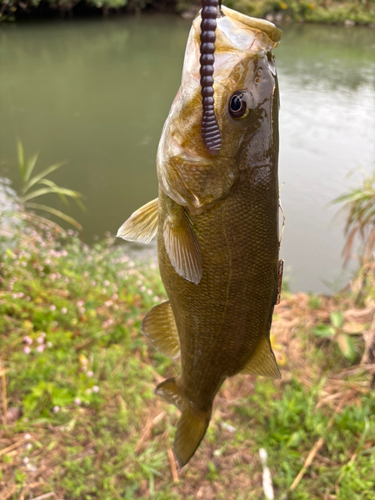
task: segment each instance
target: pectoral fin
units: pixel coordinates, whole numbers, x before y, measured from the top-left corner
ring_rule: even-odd
[[[158,198],[143,206],[131,215],[131,217],[122,225],[118,231],[117,236],[129,241],[134,241],[148,244],[157,233],[158,217]]]
[[[274,379],[280,379],[281,377],[279,369],[273,352],[268,338],[264,336],[264,339],[259,345],[256,351],[248,363],[240,373],[270,377]]]
[[[193,230],[183,208],[181,207],[175,210],[165,219],[163,231],[164,241],[165,247],[171,263],[177,274],[189,281],[198,284],[202,276],[202,264],[200,250]]]
[[[155,393],[161,396],[181,410],[182,414],[177,424],[177,429],[174,442],[174,454],[180,466],[183,467],[190,459],[194,454],[205,434],[211,418],[212,408],[205,412],[200,411],[192,407],[188,400],[183,394],[175,378],[171,378],[163,382],[157,386]]]
[[[163,354],[168,357],[173,358],[177,357],[180,353],[180,348],[178,334],[172,309],[169,300],[152,308],[150,312],[144,317],[141,327],[141,332],[148,338],[155,348],[159,350]]]

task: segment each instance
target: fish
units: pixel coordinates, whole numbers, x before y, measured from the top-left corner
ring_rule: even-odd
[[[178,376],[165,380],[156,387],[155,393],[176,406],[182,412],[175,433],[173,451],[181,468],[188,463],[204,437],[211,418],[214,399],[225,380],[239,373],[264,376],[278,379],[281,375],[269,340],[273,312],[280,291],[279,236],[278,132],[279,90],[273,50],[280,41],[281,31],[269,21],[249,17],[222,5],[221,15],[217,18],[213,90],[215,115],[220,131],[220,147],[210,152],[202,137],[202,103],[200,75],[200,14],[193,21],[186,47],[181,84],[164,125],[157,152],[158,197],[134,212],[118,231],[118,236],[126,240],[148,243],[156,236],[160,274],[169,300],[155,306],[144,318],[140,329],[155,348],[172,359],[180,357],[182,370]]]

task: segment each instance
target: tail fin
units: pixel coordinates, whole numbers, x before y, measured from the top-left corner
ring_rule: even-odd
[[[174,453],[181,468],[188,463],[190,459],[194,454],[205,434],[210,421],[212,408],[206,413],[194,411],[191,406],[187,404],[182,413],[180,420],[178,421],[174,444]]]
[[[163,382],[157,386],[155,393],[161,396],[181,410],[182,414],[177,424],[177,429],[174,442],[174,454],[181,468],[186,465],[194,454],[205,434],[211,418],[212,408],[207,412],[203,412],[193,408],[192,406],[182,393],[179,388],[175,378],[171,378]]]

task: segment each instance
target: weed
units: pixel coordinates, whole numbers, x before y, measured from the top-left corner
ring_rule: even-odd
[[[31,201],[46,194],[54,194],[60,197],[61,201],[68,207],[68,198],[72,198],[82,210],[86,210],[81,200],[83,195],[76,191],[58,186],[55,182],[46,177],[50,174],[63,166],[65,162],[55,163],[32,177],[36,164],[39,155],[37,154],[26,160],[23,145],[19,139],[17,143],[18,155],[18,166],[20,174],[22,186],[19,195],[19,200],[24,209],[28,211],[33,210],[40,210],[53,215],[65,221],[74,226],[77,230],[82,230],[82,226],[74,219],[61,211],[49,206]]]

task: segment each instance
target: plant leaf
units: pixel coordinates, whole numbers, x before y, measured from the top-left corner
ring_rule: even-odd
[[[80,198],[74,198],[74,200],[79,208],[83,211],[86,211],[86,207],[83,203]]]
[[[342,326],[343,322],[343,316],[341,312],[332,312],[330,315],[330,319],[332,324],[335,328],[339,328]]]
[[[27,162],[25,170],[24,180],[26,183],[29,179],[37,161],[39,154],[40,153],[36,153],[31,159],[27,161]]]
[[[325,337],[327,338],[332,336],[335,334],[335,330],[332,326],[328,325],[318,325],[313,331],[314,334],[319,337]]]
[[[65,161],[63,162],[57,163],[50,166],[45,169],[41,172],[30,179],[27,183],[24,188],[24,193],[26,193],[31,187],[49,174],[56,170],[68,162]]]
[[[352,338],[348,335],[342,333],[337,336],[336,340],[341,351],[344,356],[351,361],[354,361],[356,355],[355,346],[355,345]]]
[[[348,334],[349,335],[357,335],[362,334],[362,333],[365,329],[366,325],[361,323],[351,322],[350,323],[346,322],[342,329],[344,333]]]
[[[52,214],[64,220],[72,225],[80,231],[83,229],[81,225],[73,218],[67,215],[62,212],[51,207],[50,207],[37,203],[28,202],[24,205],[30,208],[42,210]]]
[[[56,194],[59,196],[63,203],[67,206],[69,205],[69,203],[65,195],[60,192],[59,190],[59,186],[54,182],[48,179],[43,179],[37,183],[40,184],[48,186],[55,189]]]
[[[375,226],[375,173],[368,174],[364,171],[364,178],[360,187],[350,189],[349,191],[334,199],[331,203],[342,203],[342,210],[347,211],[347,218],[344,233],[346,237],[346,242],[343,251],[343,255],[345,258],[344,267],[351,256],[355,240],[358,237],[362,244],[360,258],[367,261],[374,249],[375,243],[375,235],[371,234]]]
[[[60,194],[68,196],[72,198],[78,198],[82,197],[82,194],[72,190],[64,188],[56,187],[48,187],[46,188],[42,188],[35,190],[28,194],[22,197],[21,200],[24,203],[29,200],[38,197],[42,195],[51,193],[59,195]]]
[[[41,188],[36,190],[35,190],[26,195],[20,198],[22,203],[28,202],[27,201],[45,194],[53,193],[57,194],[57,193],[56,189],[52,188]]]
[[[21,141],[19,140],[21,139],[17,139],[17,146],[18,160],[19,168],[21,175],[22,180],[25,181],[25,170],[24,153],[24,149]]]

